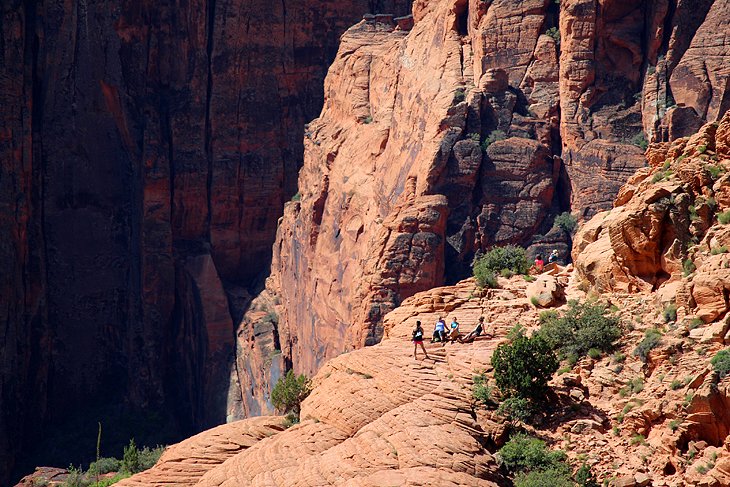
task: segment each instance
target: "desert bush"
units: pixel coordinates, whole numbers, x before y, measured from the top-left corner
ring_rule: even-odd
[[[529,264],[527,259],[525,250],[523,248],[511,245],[501,247],[494,247],[474,261],[474,266],[478,265],[495,273],[499,273],[504,270],[508,270],[515,274],[526,274],[529,269]]]
[[[716,372],[717,372],[720,379],[722,379],[730,373],[730,350],[725,349],[718,352],[711,360],[711,364]]]
[[[308,396],[311,391],[311,382],[304,374],[296,376],[292,370],[289,370],[286,375],[278,380],[271,393],[271,404],[278,410],[284,413],[288,413],[292,412],[298,417],[302,401]]]
[[[706,166],[705,166],[710,175],[712,179],[717,179],[722,175],[725,170],[723,166],[715,165],[708,165]]]
[[[575,473],[575,480],[577,484],[581,487],[600,487],[590,467],[584,462]]]
[[[557,312],[545,313],[540,314],[541,328],[539,334],[544,337],[551,346],[557,349],[562,357],[574,356],[579,357],[585,356],[591,348],[603,352],[611,350],[615,341],[621,336],[621,330],[619,326],[619,319],[608,310],[606,305],[598,302],[579,303],[578,301],[569,301],[567,310],[561,317]]]
[[[600,359],[602,353],[599,349],[593,348],[592,348],[588,350],[587,354],[591,359],[596,360]]]
[[[111,457],[103,457],[90,464],[88,471],[89,475],[94,475],[98,474],[100,475],[112,472],[118,472],[121,468],[121,462],[119,459]]]
[[[141,471],[141,465],[139,455],[139,451],[136,446],[134,438],[132,438],[128,446],[124,447],[121,469],[126,472],[133,474]]]
[[[730,210],[723,212],[718,215],[718,222],[724,225],[730,223]]]
[[[577,221],[576,217],[569,212],[564,212],[559,215],[555,217],[554,221],[553,226],[561,229],[567,233],[572,234],[575,230],[577,226]]]
[[[145,447],[138,451],[138,455],[140,471],[143,471],[152,468],[157,462],[161,456],[164,451],[164,447],[158,445],[157,447],[153,448]]]
[[[493,143],[497,141],[506,139],[507,137],[505,132],[501,130],[494,130],[482,141],[481,146],[483,151],[486,152],[489,146]]]
[[[725,246],[720,246],[718,247],[713,247],[711,250],[711,255],[715,255],[727,253],[728,252],[728,248]]]
[[[663,309],[662,316],[665,323],[675,322],[677,318],[677,307],[674,303],[670,303]]]
[[[504,467],[511,472],[543,470],[558,468],[559,469],[566,469],[565,461],[567,457],[563,451],[557,450],[550,450],[542,440],[527,435],[523,433],[518,433],[511,437],[510,439],[498,452],[500,458]]]
[[[494,404],[494,400],[492,396],[492,388],[487,384],[488,378],[484,373],[474,376],[473,381],[474,385],[472,393],[474,399],[486,406]]]
[[[568,472],[562,469],[550,469],[548,470],[537,471],[526,473],[521,473],[516,476],[514,482],[514,487],[574,487],[575,485]]]
[[[551,27],[544,33],[553,39],[554,39],[556,43],[560,44],[560,32],[558,28],[556,27]]]
[[[693,273],[696,269],[696,266],[692,260],[692,259],[688,258],[683,261],[683,276],[686,277]]]
[[[497,413],[510,421],[516,422],[518,421],[527,422],[534,412],[534,408],[532,402],[528,399],[518,396],[510,397],[501,402],[497,410]]]
[[[658,330],[654,329],[646,330],[644,337],[634,350],[634,355],[639,357],[642,361],[646,362],[649,352],[660,344],[662,335]]]
[[[529,338],[520,333],[512,342],[500,345],[494,352],[491,362],[494,369],[494,376],[497,386],[504,396],[509,397],[517,396],[527,399],[541,399],[547,390],[547,383],[558,368],[559,364],[557,358],[546,340],[540,335]]]
[[[453,99],[454,103],[459,103],[465,100],[465,92],[464,88],[459,88],[455,90]]]
[[[478,144],[480,143],[481,139],[480,134],[478,133],[470,133],[466,136],[470,139]]]
[[[648,143],[645,136],[643,132],[639,132],[632,137],[630,142],[634,145],[642,149],[642,150],[646,150],[648,146]]]

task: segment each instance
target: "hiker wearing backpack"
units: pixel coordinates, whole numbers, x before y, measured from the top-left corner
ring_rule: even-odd
[[[416,327],[412,333],[412,340],[414,344],[414,359],[417,359],[417,349],[419,345],[423,351],[427,360],[429,357],[424,346],[423,341],[424,332],[420,321],[416,321]]]

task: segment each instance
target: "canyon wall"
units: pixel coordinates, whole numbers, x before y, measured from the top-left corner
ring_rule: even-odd
[[[28,447],[71,417],[91,417],[87,433],[94,434],[96,421],[120,409],[158,411],[184,433],[224,421],[230,395],[241,397],[230,384],[234,353],[234,326],[239,320],[252,282],[268,267],[277,222],[285,202],[296,190],[296,174],[302,162],[303,125],[322,109],[322,81],[344,30],[370,11],[409,12],[408,1],[237,0],[56,2],[10,0],[0,6],[0,331],[0,483],[5,484],[18,452],[27,458]],[[64,448],[53,442],[37,447],[46,454]],[[60,451],[56,460],[68,463],[70,451]]]
[[[268,411],[268,392],[283,368],[312,375],[327,360],[346,351],[376,343],[383,337],[382,316],[412,294],[465,277],[474,256],[496,244],[515,243],[536,249],[558,248],[567,256],[571,240],[551,223],[565,209],[582,219],[609,208],[623,183],[645,164],[643,154],[648,140],[669,140],[695,131],[702,121],[714,121],[727,110],[730,41],[727,37],[730,7],[728,0],[692,3],[685,1],[640,2],[613,0],[512,1],[445,0],[413,3],[415,26],[396,25],[387,18],[366,19],[347,31],[325,82],[326,101],[320,116],[306,127],[304,164],[299,177],[299,195],[286,205],[275,243],[272,270],[265,289],[239,326],[237,359],[246,412]]]

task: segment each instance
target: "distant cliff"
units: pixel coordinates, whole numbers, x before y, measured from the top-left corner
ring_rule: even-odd
[[[224,421],[234,352],[234,331],[253,280],[268,269],[275,229],[285,202],[296,192],[296,174],[302,162],[304,123],[318,114],[323,102],[322,81],[344,30],[370,11],[408,12],[408,1],[347,0],[343,1],[287,0],[279,2],[230,0],[58,2],[10,0],[0,8],[0,336],[0,483],[5,484],[15,457],[59,425],[91,408],[158,410],[188,431]],[[95,432],[96,412],[89,421],[89,433]]]
[[[546,0],[508,1],[424,0],[414,2],[415,26],[408,32],[378,19],[365,20],[347,31],[325,83],[325,105],[320,117],[307,126],[304,162],[299,178],[300,199],[287,204],[278,233],[267,291],[255,301],[239,330],[238,372],[248,411],[266,411],[269,387],[285,365],[309,374],[340,353],[380,341],[383,315],[414,293],[466,277],[473,256],[495,244],[516,243],[538,249],[548,246],[568,252],[567,236],[552,228],[554,216],[567,209],[583,220],[610,207],[622,184],[645,164],[643,154],[648,141],[672,140],[695,132],[704,121],[716,121],[730,106],[730,0],[686,1]]]

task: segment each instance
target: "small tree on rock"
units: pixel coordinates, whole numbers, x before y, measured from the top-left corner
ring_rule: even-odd
[[[297,376],[290,369],[285,376],[280,378],[271,393],[271,404],[278,410],[283,413],[292,413],[298,418],[300,412],[301,402],[311,393],[311,381],[304,374]]]
[[[529,338],[521,334],[510,343],[501,345],[495,350],[491,362],[494,368],[494,375],[496,383],[502,394],[508,397],[516,396],[532,400],[540,399],[548,389],[547,385],[553,374],[557,371],[559,364],[557,357],[548,343],[543,337],[539,335]]]

